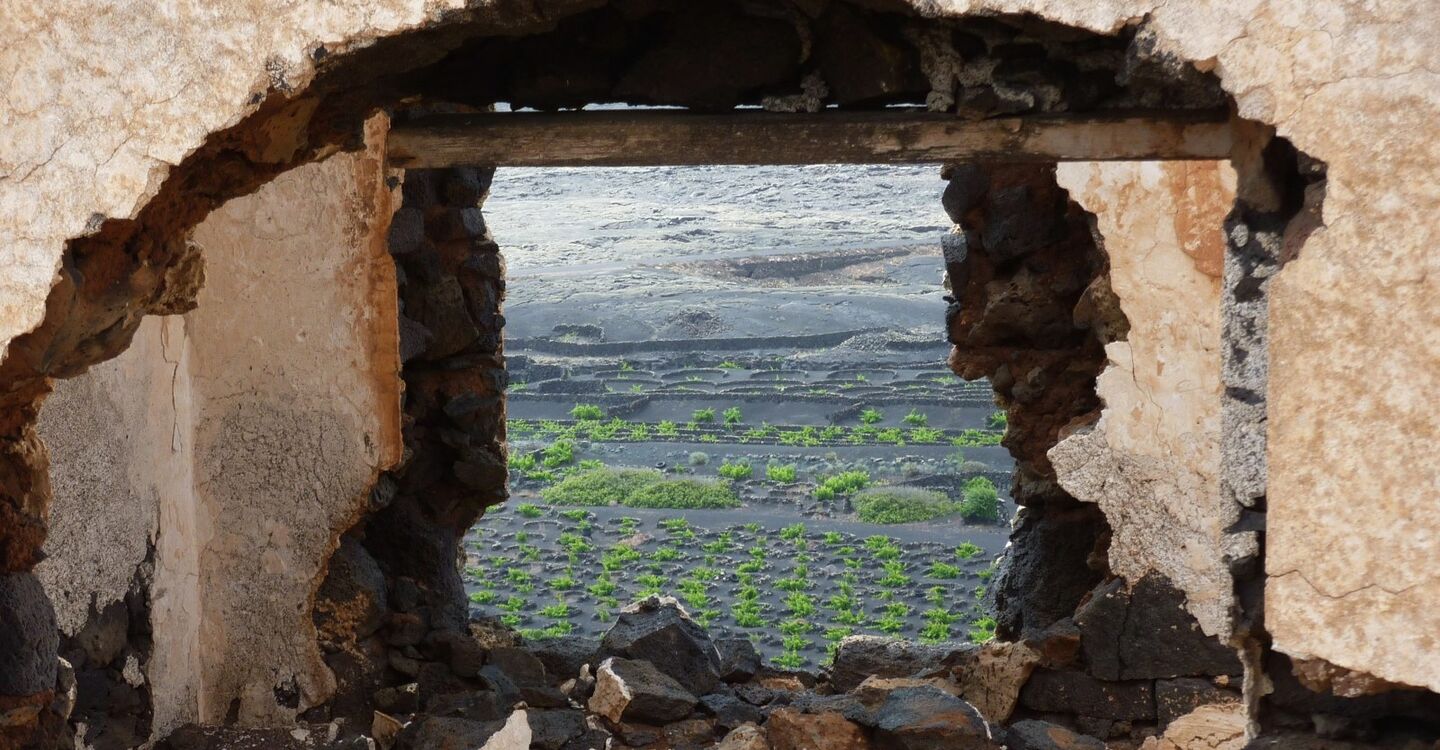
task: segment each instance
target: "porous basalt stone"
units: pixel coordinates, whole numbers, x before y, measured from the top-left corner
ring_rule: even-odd
[[[698,699],[678,682],[661,672],[649,662],[611,657],[602,662],[597,670],[595,690],[588,703],[589,710],[615,722],[632,721],[663,723],[679,720],[689,715]]]
[[[53,610],[38,578],[32,573],[0,574],[0,696],[23,696],[51,691],[56,687],[57,653],[59,642]]]
[[[1035,672],[1022,690],[1019,704],[1028,709],[1041,712],[1079,714],[1084,716],[1123,721],[1137,720],[1152,721],[1156,715],[1153,683],[1148,681],[1104,682],[1078,671],[1055,671],[1042,669]]]
[[[782,708],[771,714],[765,725],[766,736],[772,750],[811,750],[822,748],[829,750],[869,750],[870,744],[862,728],[837,713],[806,714],[789,708]]]
[[[659,671],[698,694],[709,693],[720,681],[721,656],[706,632],[671,598],[649,597],[621,610],[615,622],[601,640],[600,656],[616,656],[649,661]]]
[[[1212,676],[1242,674],[1241,664],[1233,649],[1204,634],[1195,620],[1184,608],[1185,596],[1157,574],[1149,574],[1131,586],[1117,578],[1098,587],[1074,616],[1081,633],[1081,644],[1088,672],[1103,680],[1153,679],[1195,675]]]

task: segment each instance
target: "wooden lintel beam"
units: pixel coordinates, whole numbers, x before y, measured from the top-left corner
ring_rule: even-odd
[[[772,165],[843,163],[1040,162],[1179,160],[1212,160],[1229,158],[1232,138],[1229,117],[1223,112],[1120,113],[1099,115],[1044,115],[969,121],[947,114],[900,110],[781,113],[745,110],[714,114],[669,110],[610,110],[557,113],[504,113],[436,116],[398,125],[389,133],[389,164],[402,168],[433,168],[457,166],[626,166],[739,164]]]

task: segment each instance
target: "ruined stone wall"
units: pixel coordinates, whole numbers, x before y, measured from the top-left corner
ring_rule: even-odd
[[[311,713],[310,719],[348,718],[365,725],[374,709],[397,711],[398,686],[417,682],[426,696],[449,685],[470,684],[480,667],[469,626],[469,604],[459,572],[462,537],[485,510],[508,497],[505,423],[503,337],[504,261],[484,221],[481,206],[488,194],[494,168],[409,170],[403,174],[403,203],[395,213],[387,241],[399,274],[401,356],[403,363],[405,460],[381,477],[370,497],[365,516],[349,527],[329,565],[313,606],[320,647],[341,686],[333,702]]]
[[[1157,572],[1186,592],[1186,605],[1208,634],[1229,639],[1233,590],[1229,561],[1255,556],[1254,536],[1235,538],[1228,534],[1241,510],[1220,493],[1220,278],[1224,254],[1223,221],[1234,199],[1234,174],[1227,164],[1063,165],[1057,179],[1084,208],[1093,212],[1111,264],[1108,282],[1130,327],[1125,339],[1106,344],[1106,366],[1095,387],[1105,407],[1094,427],[1067,437],[1049,453],[1062,485],[1076,498],[1100,504],[1112,531],[1108,557],[1111,570],[1131,582]]]
[[[110,649],[121,658],[116,671],[154,691],[156,732],[192,720],[282,723],[334,692],[333,679],[320,659],[310,621],[310,600],[338,536],[358,519],[380,470],[399,461],[399,367],[394,274],[385,243],[391,203],[376,152],[340,156],[287,174],[254,195],[233,201],[199,225],[193,239],[206,249],[207,279],[196,310],[182,317],[149,318],[124,356],[64,384],[44,412],[41,434],[53,439],[52,468],[58,478],[51,526],[59,535],[39,573],[56,602],[62,633],[114,639],[105,613],[124,603],[138,568],[143,568],[143,625],[163,647],[127,666],[123,624],[118,645],[85,648],[95,637],[78,638],[72,658],[81,674]],[[82,678],[80,698],[115,710],[116,692],[87,695],[104,685]],[[91,742],[97,742],[105,727],[92,726]]]
[[[918,0],[907,5],[930,16],[1027,11],[1053,22],[1107,34],[1145,18],[1139,41],[1180,72],[1191,63],[1216,75],[1244,118],[1272,125],[1293,147],[1326,165],[1324,210],[1288,242],[1284,201],[1269,201],[1242,171],[1237,193],[1255,209],[1231,224],[1231,257],[1253,244],[1274,256],[1259,275],[1242,276],[1225,294],[1246,294],[1258,315],[1239,321],[1258,337],[1226,398],[1254,407],[1233,431],[1247,435],[1248,465],[1222,455],[1221,484],[1264,525],[1270,595],[1263,603],[1276,648],[1398,682],[1435,687],[1435,565],[1440,526],[1432,499],[1440,482],[1431,459],[1440,416],[1425,400],[1440,388],[1434,242],[1440,214],[1434,124],[1440,120],[1440,68],[1435,47],[1440,11],[1424,0],[1378,4],[1349,0],[1279,3],[1136,0]],[[0,17],[0,68],[8,85],[0,162],[0,335],[6,343],[0,404],[0,594],[18,615],[6,622],[11,640],[35,651],[0,679],[0,720],[45,702],[54,669],[43,662],[50,613],[27,574],[39,559],[49,495],[44,450],[31,428],[50,376],[71,376],[127,347],[142,315],[185,310],[194,294],[196,257],[177,240],[216,203],[341,144],[358,145],[336,113],[384,98],[372,91],[345,97],[345,86],[365,87],[397,66],[436,60],[459,42],[440,33],[402,55],[376,39],[440,22],[451,4],[408,0],[311,4],[182,0],[161,14],[152,4],[114,0],[77,10],[35,4]],[[494,31],[542,29],[594,3],[588,0],[496,1],[474,11]],[[964,93],[955,60],[941,55],[927,67],[933,95]],[[1212,627],[1219,606],[1209,574],[1192,581]],[[1196,510],[1201,539],[1227,521]],[[322,78],[331,86],[324,108],[308,87]],[[1213,571],[1214,549],[1206,550],[1196,569]],[[194,153],[204,168],[174,169]],[[1268,433],[1268,465],[1257,460]],[[1250,482],[1226,485],[1243,470]]]

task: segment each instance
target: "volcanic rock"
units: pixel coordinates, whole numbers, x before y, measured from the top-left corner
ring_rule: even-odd
[[[790,708],[784,708],[773,713],[765,726],[768,741],[773,750],[871,750],[862,727],[836,713],[805,714]]]
[[[1007,747],[1011,750],[1105,750],[1105,743],[1098,739],[1077,733],[1059,725],[1037,720],[1022,720],[1010,725],[1007,732]]]
[[[1243,671],[1234,650],[1204,633],[1196,620],[1185,608],[1185,595],[1159,575],[1151,574],[1142,578],[1127,590],[1125,581],[1118,578],[1101,585],[1074,617],[1081,631],[1081,644],[1090,672],[1099,678],[1109,680],[1150,679],[1200,675],[1238,675]]]
[[[653,596],[624,608],[601,642],[600,656],[647,660],[659,671],[699,694],[711,692],[720,681],[721,655],[706,633],[673,598]]]
[[[598,670],[595,690],[588,704],[589,710],[617,723],[628,720],[661,724],[685,718],[696,705],[697,699],[676,681],[660,671],[651,663],[611,657],[602,662]]]
[[[973,706],[934,686],[928,685],[921,687],[906,687],[891,691],[875,715],[876,740],[879,747],[900,750],[986,750],[1001,747],[993,741],[990,727]]]

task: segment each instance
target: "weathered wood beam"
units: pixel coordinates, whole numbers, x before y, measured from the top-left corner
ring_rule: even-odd
[[[907,110],[841,111],[796,114],[743,110],[711,115],[672,110],[613,110],[558,113],[505,113],[435,116],[396,126],[389,135],[390,165],[402,168],[431,168],[457,166],[626,166],[744,164],[767,165],[845,163],[1030,162],[1172,160],[1216,160],[1230,157],[1231,126],[1224,112],[1180,112],[1034,116],[968,121],[952,115]]]

